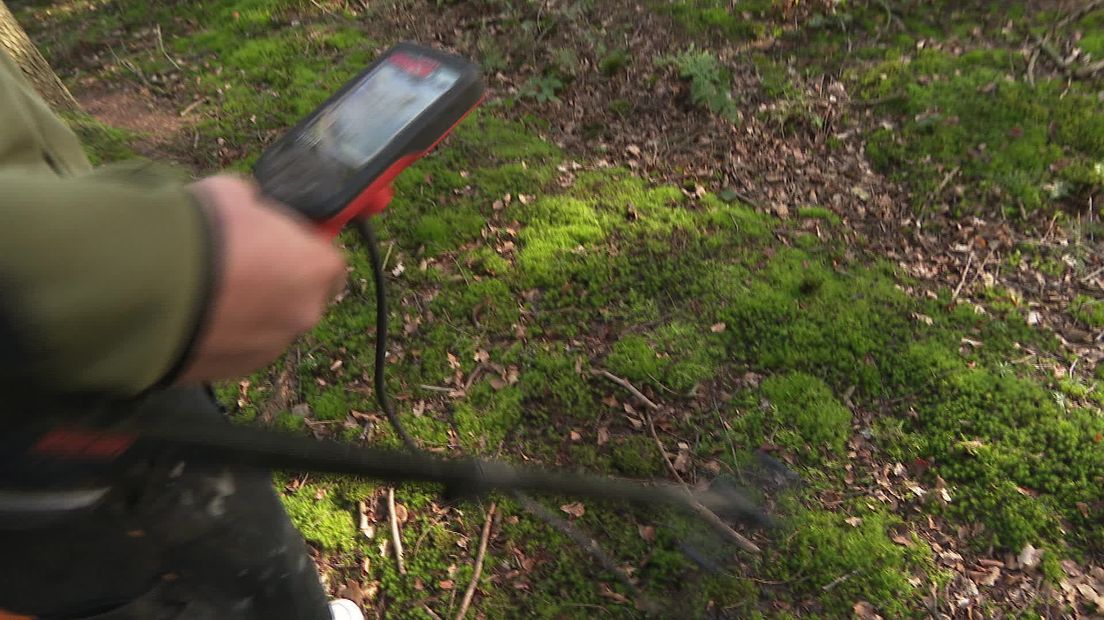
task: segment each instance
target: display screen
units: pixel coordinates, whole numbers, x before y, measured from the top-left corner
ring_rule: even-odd
[[[305,130],[300,138],[310,146],[354,169],[359,169],[378,155],[391,139],[405,128],[458,81],[461,74],[447,67],[405,55],[397,55],[377,67],[359,84],[322,112]]]
[[[292,207],[311,218],[322,222],[332,216],[352,199],[347,193],[354,184],[364,184],[371,174],[378,174],[400,157],[431,146],[474,102],[463,101],[460,111],[452,98],[449,108],[436,107],[466,81],[465,65],[440,60],[414,51],[399,50],[389,54],[365,75],[359,78],[338,97],[325,104],[307,121],[265,152],[254,171],[267,195]],[[462,93],[481,94],[469,84]],[[400,136],[405,136],[402,145],[396,142]]]

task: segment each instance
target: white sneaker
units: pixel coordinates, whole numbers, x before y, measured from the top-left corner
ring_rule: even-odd
[[[364,616],[359,606],[352,601],[347,599],[336,599],[329,602],[329,607],[331,614],[332,620],[364,620]]]

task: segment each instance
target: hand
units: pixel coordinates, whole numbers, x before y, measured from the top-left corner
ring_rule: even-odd
[[[186,383],[236,378],[247,374],[273,361],[300,335],[314,326],[320,319],[328,303],[344,287],[345,271],[343,257],[310,223],[284,206],[262,196],[254,184],[236,177],[221,175],[200,180],[189,188],[200,201],[217,228],[215,287],[207,317],[194,352],[179,381]]]

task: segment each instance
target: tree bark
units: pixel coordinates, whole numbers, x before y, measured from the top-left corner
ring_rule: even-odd
[[[72,111],[79,109],[78,103],[35,46],[2,0],[0,0],[0,47],[11,56],[40,95],[57,110]]]

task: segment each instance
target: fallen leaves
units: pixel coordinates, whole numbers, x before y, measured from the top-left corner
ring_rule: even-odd
[[[574,518],[580,518],[586,513],[585,506],[580,502],[573,502],[560,506],[560,510]]]

